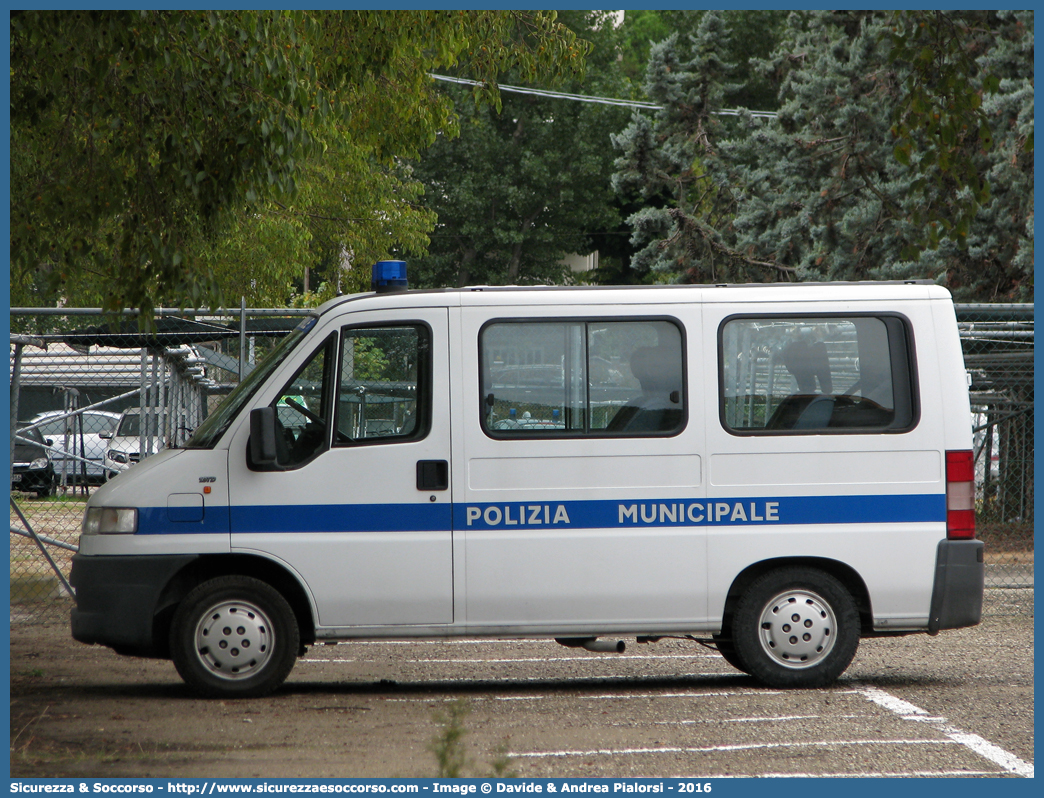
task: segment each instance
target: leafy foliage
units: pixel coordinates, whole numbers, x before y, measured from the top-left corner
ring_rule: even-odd
[[[608,179],[612,169],[607,138],[626,115],[617,107],[534,96],[504,93],[501,113],[468,102],[465,91],[453,87],[445,92],[454,99],[459,116],[460,138],[441,137],[414,166],[414,175],[426,185],[425,206],[439,216],[427,257],[415,260],[411,267],[414,281],[427,286],[559,281],[563,278],[561,262],[566,255],[592,251],[591,232],[613,229],[617,221]],[[601,13],[563,12],[559,18],[590,45],[588,81],[568,81],[567,90],[611,97],[619,90],[612,30]]]
[[[920,244],[935,249],[941,235],[951,232],[956,239],[965,239],[978,208],[989,200],[989,183],[980,177],[976,155],[992,146],[992,132],[982,102],[984,94],[999,91],[999,76],[982,70],[975,57],[988,43],[975,32],[982,26],[989,28],[988,12],[967,13],[959,17],[945,12],[896,12],[889,36],[892,45],[888,57],[890,64],[907,63],[904,92],[893,112],[896,160],[920,173],[912,188],[922,192],[930,179],[942,184],[943,188],[959,194],[959,200],[946,212],[933,204],[911,220],[927,231]],[[914,243],[903,252],[906,259],[917,257],[919,246]],[[915,149],[921,157],[912,158]]]
[[[106,307],[220,303],[223,293],[241,286],[243,269],[265,261],[272,270],[253,279],[273,292],[283,290],[301,263],[318,255],[338,264],[343,251],[364,259],[402,247],[422,249],[433,217],[418,207],[398,204],[418,193],[396,159],[415,156],[441,132],[454,132],[450,103],[434,90],[428,71],[453,65],[486,82],[474,93],[476,102],[499,104],[496,76],[507,70],[549,81],[583,70],[584,47],[548,12],[485,11],[203,12],[35,12],[11,14],[12,299],[27,304],[94,297]],[[280,263],[280,252],[295,256]]]

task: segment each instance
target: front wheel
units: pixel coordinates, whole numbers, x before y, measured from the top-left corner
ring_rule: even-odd
[[[735,653],[749,674],[768,686],[783,688],[810,688],[826,686],[836,680],[852,661],[858,646],[860,627],[858,610],[849,591],[833,576],[814,568],[792,567],[769,572],[754,581],[740,599],[732,624]]]
[[[212,579],[194,588],[181,603],[174,615],[170,638],[172,658],[178,672],[188,685],[202,695],[217,697],[257,697],[273,691],[283,683],[293,668],[300,645],[300,634],[294,613],[282,595],[265,582],[247,576],[226,576]]]

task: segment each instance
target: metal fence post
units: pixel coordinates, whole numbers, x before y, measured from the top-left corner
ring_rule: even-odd
[[[20,382],[21,361],[23,346],[23,342],[15,341],[13,362],[11,370],[10,407],[9,474],[8,484],[12,484],[13,476],[13,467],[16,433],[17,428]]]
[[[246,374],[246,305],[245,296],[241,298],[240,321],[239,354],[239,380],[242,381]]]

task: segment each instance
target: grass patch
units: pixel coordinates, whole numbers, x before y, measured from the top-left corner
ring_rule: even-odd
[[[427,748],[435,756],[438,778],[469,778],[469,771],[473,771],[472,777],[482,777],[482,774],[474,773],[476,763],[469,759],[465,738],[469,734],[464,722],[471,710],[470,703],[465,699],[459,699],[450,703],[444,712],[436,712],[433,718],[438,727],[438,731]],[[511,770],[511,757],[506,739],[493,750],[486,777],[495,778],[518,778],[517,774]]]
[[[61,589],[57,577],[53,575],[12,575],[10,582],[10,604],[22,604],[49,600],[58,597]]]

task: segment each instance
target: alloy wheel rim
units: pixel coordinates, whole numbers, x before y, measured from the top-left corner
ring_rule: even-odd
[[[275,637],[271,622],[265,613],[254,604],[242,601],[224,601],[214,605],[200,616],[194,635],[197,656],[208,672],[222,679],[233,681],[245,680],[262,670],[271,658],[274,650]]]
[[[813,592],[801,589],[791,589],[778,594],[765,604],[759,619],[759,640],[763,650],[776,663],[790,669],[802,669],[815,666],[827,657],[835,644],[836,634],[836,618],[830,604]]]

